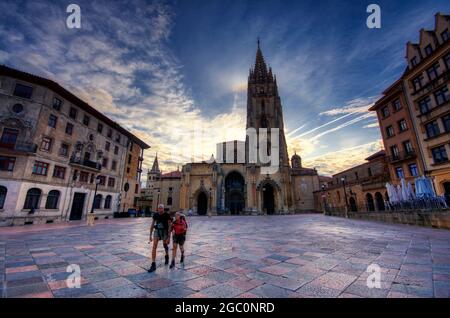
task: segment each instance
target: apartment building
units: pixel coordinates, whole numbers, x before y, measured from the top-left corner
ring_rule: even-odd
[[[88,212],[94,212],[96,218],[109,218],[115,212],[120,210],[120,205],[123,201],[121,192],[125,182],[132,178],[134,184],[140,176],[138,168],[128,164],[127,158],[132,143],[135,147],[134,152],[142,154],[143,150],[150,148],[147,144],[52,80],[40,77],[4,66],[0,67],[0,225],[17,225],[56,222],[85,219]],[[130,174],[125,173],[130,166]],[[97,192],[94,198],[95,188]]]

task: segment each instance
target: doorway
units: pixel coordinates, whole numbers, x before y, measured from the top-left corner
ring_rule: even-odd
[[[81,220],[82,218],[86,194],[82,193],[75,193],[74,196],[71,211],[69,220]]]
[[[271,215],[275,213],[275,206],[274,189],[272,185],[268,184],[266,184],[263,188],[263,210],[269,215]]]
[[[225,206],[228,211],[232,214],[240,214],[244,210],[245,206],[245,198],[244,194],[245,182],[244,178],[239,172],[233,171],[226,176],[225,183]]]
[[[206,193],[202,192],[200,192],[197,199],[197,214],[200,215],[206,215],[207,213],[207,205],[208,201]]]
[[[450,182],[446,182],[444,183],[443,183],[445,199],[446,199],[447,205],[450,205]]]

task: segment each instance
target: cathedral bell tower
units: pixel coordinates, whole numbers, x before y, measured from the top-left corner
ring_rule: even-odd
[[[272,128],[279,128],[279,167],[285,167],[289,166],[289,161],[284,130],[283,114],[281,102],[278,91],[276,76],[272,73],[272,69],[267,67],[260,46],[260,42],[258,38],[258,44],[255,63],[254,67],[250,69],[248,80],[247,121],[246,128],[255,128],[259,139],[260,128],[267,128],[268,132],[269,148],[270,150],[270,132]],[[248,155],[248,138],[247,136],[246,147],[246,152]]]

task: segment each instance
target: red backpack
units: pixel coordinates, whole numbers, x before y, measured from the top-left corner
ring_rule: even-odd
[[[181,235],[186,234],[187,228],[188,227],[186,221],[184,217],[181,217],[180,220],[180,222],[174,221],[173,224],[173,228],[176,236],[177,235]]]

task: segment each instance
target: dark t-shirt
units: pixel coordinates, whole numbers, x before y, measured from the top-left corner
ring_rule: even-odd
[[[169,221],[171,221],[172,220],[170,216],[167,212],[165,212],[162,214],[161,214],[158,212],[153,215],[153,218],[155,222],[155,224],[154,225],[155,229],[163,229],[166,231],[168,231],[169,227]]]

